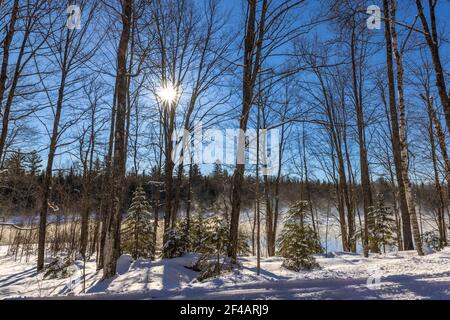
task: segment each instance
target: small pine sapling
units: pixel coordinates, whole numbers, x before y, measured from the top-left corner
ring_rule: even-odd
[[[166,239],[164,243],[163,250],[163,258],[174,258],[182,256],[187,252],[189,240],[186,236],[185,228],[183,223],[177,222],[175,227],[167,230]]]
[[[313,254],[321,253],[323,251],[319,242],[317,236],[311,226],[305,222],[305,212],[308,206],[308,201],[299,201],[290,207],[287,213],[287,218],[282,231],[278,240],[279,249],[277,253],[285,259],[282,265],[286,268],[294,271],[309,270],[320,267],[313,256]]]
[[[229,225],[226,219],[217,215],[196,221],[202,224],[194,227],[193,230],[202,230],[201,235],[196,232],[197,235],[199,235],[198,244],[195,252],[200,253],[200,256],[192,268],[197,271],[201,272],[198,278],[201,281],[205,279],[220,275],[223,271],[227,271],[231,270],[231,264],[227,256],[228,248],[230,243],[229,238]],[[248,236],[241,231],[238,238],[238,255],[248,255],[250,251],[248,243]]]
[[[147,259],[154,259],[155,255],[155,246],[153,234],[153,226],[150,206],[146,198],[145,190],[139,186],[133,194],[132,203],[129,209],[126,217],[123,222],[121,239],[122,237],[122,251],[131,254],[134,259],[142,258]]]
[[[396,224],[391,207],[384,205],[384,200],[382,194],[378,194],[377,199],[376,205],[369,208],[369,218],[371,221],[369,232],[369,241],[373,242],[377,247],[385,253],[388,246],[393,246],[397,243],[395,233],[396,235]]]
[[[444,246],[437,232],[433,231],[428,231],[423,234],[423,238],[424,246],[430,250],[428,251],[438,251],[443,250]]]

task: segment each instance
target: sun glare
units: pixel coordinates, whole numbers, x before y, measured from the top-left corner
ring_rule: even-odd
[[[167,103],[171,103],[176,100],[177,96],[178,93],[176,88],[171,84],[167,84],[166,86],[160,88],[158,92],[158,95],[159,97],[162,101]]]

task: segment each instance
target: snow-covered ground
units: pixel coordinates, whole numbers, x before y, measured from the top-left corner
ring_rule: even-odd
[[[261,275],[257,277],[255,257],[241,257],[242,268],[221,277],[202,282],[196,280],[197,273],[185,267],[191,264],[196,256],[190,255],[176,259],[151,261],[138,260],[133,262],[128,256],[122,256],[119,262],[118,275],[109,281],[99,282],[102,273],[95,271],[95,261],[88,261],[86,265],[86,294],[82,296],[81,270],[68,279],[42,280],[42,276],[36,274],[34,258],[29,262],[15,262],[12,258],[5,255],[7,247],[0,247],[0,299],[28,297],[41,298],[113,299],[290,299],[450,299],[450,248],[420,258],[414,251],[371,256],[367,259],[355,254],[333,253],[326,256],[318,256],[317,260],[322,268],[314,271],[297,273],[289,271],[281,267],[282,258],[263,258]],[[80,260],[77,265],[83,266]]]

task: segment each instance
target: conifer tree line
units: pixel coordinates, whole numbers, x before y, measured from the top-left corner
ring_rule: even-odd
[[[448,75],[449,41],[444,12],[448,11],[450,4],[444,0],[379,1],[380,17],[377,28],[368,28],[370,2],[365,0],[243,0],[234,5],[222,0],[121,0],[105,1],[7,0],[0,2],[0,242],[25,244],[37,254],[37,271],[44,270],[46,258],[64,250],[87,259],[95,259],[105,278],[115,276],[117,259],[126,252],[136,259],[173,258],[194,250],[202,255],[197,267],[212,262],[204,276],[220,273],[226,259],[233,265],[240,255],[256,255],[258,274],[261,256],[283,255],[286,267],[296,270],[318,267],[310,255],[326,251],[330,230],[337,233],[342,251],[381,254],[395,248],[425,254],[427,242],[438,248],[448,245],[450,185],[450,162],[447,149],[450,126]],[[183,149],[182,157],[175,161],[172,156],[179,144],[193,147],[199,143],[207,145],[212,141],[196,141],[194,133],[200,121],[203,129],[256,130],[256,164],[242,163],[236,154],[236,165],[197,163],[193,148]],[[268,170],[267,158],[276,149],[266,150],[260,132],[276,129],[279,134],[276,170]],[[236,134],[236,147],[249,151],[249,138],[244,134]],[[186,137],[174,138],[181,129],[192,133]]]

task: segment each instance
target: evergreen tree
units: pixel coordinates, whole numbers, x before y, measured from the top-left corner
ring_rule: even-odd
[[[196,252],[201,252],[206,240],[208,239],[207,228],[206,224],[204,223],[204,219],[203,215],[200,211],[199,213],[192,216],[191,219],[189,233],[189,250]]]
[[[134,259],[143,258],[147,258],[154,259],[155,253],[155,246],[153,234],[153,225],[150,210],[150,206],[146,199],[145,191],[139,186],[133,194],[132,202],[127,215],[123,222],[122,235],[122,248],[123,252],[130,253]]]
[[[98,156],[97,156],[94,162],[94,169],[93,169],[95,173],[100,173],[102,171],[103,167],[103,165]]]
[[[229,225],[227,221],[219,215],[215,215],[210,217],[204,218],[199,214],[192,226],[192,231],[190,236],[194,251],[201,254],[199,258],[194,265],[193,269],[201,272],[198,278],[201,281],[208,278],[220,275],[222,271],[231,269],[231,265],[227,255],[230,243],[229,238]],[[248,243],[248,236],[240,230],[238,238],[238,255],[242,256],[250,254],[250,249]]]
[[[215,177],[222,177],[223,173],[222,169],[222,165],[219,163],[214,163],[214,168],[212,172],[212,176]]]
[[[194,187],[200,184],[202,180],[202,174],[198,165],[194,163],[192,166],[191,181],[191,182],[193,186]]]
[[[322,249],[316,235],[311,226],[305,223],[305,212],[308,207],[308,201],[300,201],[291,206],[287,214],[287,218],[282,231],[278,240],[279,248],[278,254],[286,259],[285,260],[282,265],[288,269],[296,271],[305,270],[310,270],[319,266],[312,254],[321,253]]]
[[[9,155],[5,161],[5,168],[9,169],[8,170],[8,173],[13,176],[18,176],[24,174],[25,170],[25,166],[26,156],[20,149],[17,151],[13,152]]]
[[[177,221],[175,227],[171,228],[167,231],[166,240],[163,247],[163,256],[166,258],[174,258],[182,256],[187,252],[188,246],[188,240],[185,230],[184,223]]]
[[[31,176],[37,176],[39,173],[40,169],[42,166],[42,160],[41,156],[36,152],[38,151],[33,150],[29,155],[27,158],[27,163],[28,171]]]
[[[386,253],[386,247],[391,246],[396,244],[396,240],[395,236],[396,232],[396,224],[391,207],[385,206],[383,196],[380,192],[377,197],[377,202],[375,206],[370,207],[369,216],[370,221],[371,221],[369,233],[369,240],[371,241],[381,249],[382,248],[384,253]]]
[[[175,228],[171,228],[168,232],[166,241],[164,244],[164,257],[173,258],[181,256],[187,252],[192,252],[199,253],[205,257],[220,255],[226,255],[229,242],[229,225],[224,217],[217,215],[206,217],[202,212],[191,217],[189,233],[186,235],[186,220],[181,220],[177,222]],[[239,255],[248,255],[250,251],[248,243],[248,236],[240,230],[238,242],[238,251]]]
[[[428,249],[429,250],[438,251],[442,250],[445,246],[441,241],[441,240],[438,234],[434,231],[428,231],[423,234],[423,238],[424,244]]]

